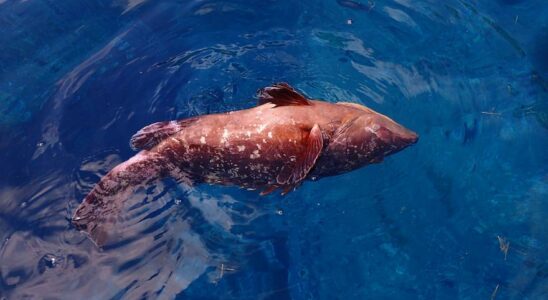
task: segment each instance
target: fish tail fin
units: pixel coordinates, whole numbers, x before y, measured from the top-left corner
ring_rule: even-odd
[[[115,167],[98,182],[77,209],[72,218],[72,223],[77,229],[87,232],[95,243],[99,246],[103,245],[108,238],[111,227],[120,217],[120,211],[131,192],[143,185],[159,179],[168,175],[165,167],[166,165],[161,156],[156,153],[146,151],[142,151],[133,157]]]

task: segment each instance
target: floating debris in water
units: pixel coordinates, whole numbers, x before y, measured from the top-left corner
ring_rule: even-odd
[[[519,108],[515,109],[513,113],[514,117],[521,117],[534,116],[541,126],[548,129],[548,101],[540,100],[530,105],[521,105]]]
[[[502,113],[494,111],[482,111],[481,113],[486,115],[497,116],[501,116],[502,114]]]
[[[44,273],[47,269],[52,269],[56,267],[62,260],[62,258],[55,256],[57,255],[51,254],[45,254],[40,260],[38,264],[38,269],[40,273]]]
[[[56,257],[52,254],[46,254],[43,258],[44,262],[45,260],[46,266],[47,266],[51,268],[55,267],[58,261]]]
[[[348,25],[352,25],[353,24],[353,20],[351,19],[347,19],[346,24]]]
[[[509,250],[509,246],[510,244],[504,237],[498,236],[497,237],[499,243],[500,251],[504,253],[504,257],[505,261],[507,259],[507,255]]]
[[[235,266],[230,266],[224,263],[221,263],[220,266],[217,267],[217,273],[218,273],[217,277],[213,279],[213,283],[216,284],[218,284],[220,280],[224,277],[225,274],[233,273],[237,271],[237,267]]]
[[[279,215],[283,215],[284,213],[285,212],[281,209],[277,209],[279,210],[276,210],[276,214]]]
[[[495,299],[498,292],[498,291],[500,284],[497,284],[492,294],[490,299],[493,300]]]

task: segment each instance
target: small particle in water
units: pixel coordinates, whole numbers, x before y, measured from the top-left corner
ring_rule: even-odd
[[[482,111],[481,114],[493,116],[501,116],[502,114],[502,113],[494,111]]]
[[[45,143],[43,142],[39,142],[35,145],[38,147],[41,147],[45,145]]]
[[[499,289],[500,284],[497,284],[492,294],[491,293],[491,298],[489,299],[493,300],[495,299]]]
[[[27,202],[25,201],[21,203],[20,206],[21,208],[25,208],[27,206]]]
[[[45,254],[39,261],[38,266],[38,270],[40,274],[44,273],[47,269],[51,269],[57,267],[63,260],[63,258],[55,255],[53,254]]]
[[[57,257],[55,255],[51,254],[47,254],[43,256],[42,259],[47,267],[52,268],[53,268],[57,265],[58,261]]]
[[[175,199],[174,203],[175,201],[175,205],[179,205],[181,202],[181,200],[179,199]]]
[[[282,214],[283,216],[284,212],[282,209],[277,209],[276,212],[276,214],[281,216]]]
[[[498,242],[499,242],[499,246],[501,251],[504,255],[504,259],[506,260],[507,259],[507,255],[509,250],[510,242],[507,241],[506,238],[499,236],[497,236]]]
[[[353,20],[351,19],[347,19],[346,24],[348,25],[352,25],[353,24]]]

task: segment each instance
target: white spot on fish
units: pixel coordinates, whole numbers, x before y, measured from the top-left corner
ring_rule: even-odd
[[[206,144],[206,141],[204,136],[201,136],[200,140],[201,144]]]
[[[259,150],[254,150],[252,154],[250,155],[250,159],[255,159],[260,157]]]
[[[273,137],[272,133],[270,130],[268,133],[268,137],[271,138]]]
[[[221,140],[220,141],[221,143],[225,143],[228,142],[229,133],[227,129],[224,129]]]
[[[258,126],[257,132],[260,133],[268,126],[264,124],[262,124]]]
[[[246,147],[244,145],[241,145],[237,146],[237,148],[239,152],[243,152],[244,151]]]
[[[372,128],[370,127],[365,127],[365,130],[374,134],[375,135],[377,135],[377,132],[379,128],[379,127],[377,124],[375,127],[375,124]]]

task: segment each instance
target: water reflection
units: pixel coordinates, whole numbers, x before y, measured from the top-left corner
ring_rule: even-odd
[[[227,275],[237,271],[244,258],[253,255],[249,247],[258,243],[246,239],[246,234],[232,232],[234,227],[239,227],[238,232],[266,212],[252,202],[237,201],[226,194],[219,197],[187,187],[179,187],[171,183],[165,183],[131,195],[130,205],[123,214],[125,218],[116,224],[115,230],[119,233],[116,240],[100,249],[81,233],[68,229],[69,223],[65,218],[66,211],[51,212],[40,203],[40,199],[50,199],[68,195],[74,189],[69,185],[59,186],[59,181],[36,182],[41,188],[31,194],[23,209],[28,213],[18,214],[25,220],[13,220],[13,224],[18,224],[18,230],[5,241],[0,256],[4,286],[13,298],[46,295],[53,297],[81,297],[101,299],[124,296],[130,298],[151,297],[172,298],[199,277],[207,274],[210,282],[217,282]],[[120,160],[116,154],[106,153],[100,157],[96,157],[84,162],[77,173],[76,194],[80,195],[90,189],[94,181]],[[2,191],[3,195],[19,198],[26,198],[20,190]],[[21,207],[3,207],[2,211],[8,213]],[[78,202],[72,201],[71,206]]]

